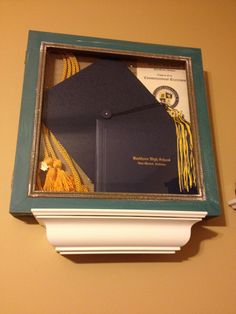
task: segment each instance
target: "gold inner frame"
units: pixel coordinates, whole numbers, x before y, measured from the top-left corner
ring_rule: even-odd
[[[202,165],[200,156],[200,145],[198,137],[198,128],[196,106],[193,77],[192,72],[192,62],[190,57],[182,56],[176,56],[130,51],[119,51],[111,49],[89,47],[42,42],[40,49],[40,56],[38,72],[38,79],[36,97],[36,103],[34,123],[33,141],[31,162],[30,169],[30,176],[28,194],[31,197],[43,197],[47,198],[51,197],[72,198],[112,199],[145,200],[205,200],[205,191],[203,181]],[[44,192],[36,190],[36,180],[39,156],[41,117],[43,102],[43,95],[46,71],[46,60],[48,51],[60,52],[58,51],[68,51],[76,53],[76,55],[83,54],[91,55],[95,58],[103,55],[112,56],[121,59],[129,60],[134,63],[138,61],[139,64],[154,63],[158,61],[164,67],[166,67],[167,62],[173,69],[175,66],[184,68],[186,72],[189,103],[189,107],[194,146],[194,157],[196,162],[197,184],[198,194],[171,194],[149,193],[106,192],[90,192],[86,193],[64,192]]]

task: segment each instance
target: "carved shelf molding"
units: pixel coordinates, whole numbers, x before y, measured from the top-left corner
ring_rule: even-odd
[[[184,211],[136,210],[124,209],[120,210],[108,209],[40,209],[34,208],[32,212],[39,223],[45,227],[48,241],[55,247],[56,251],[63,255],[70,254],[114,254],[131,253],[153,254],[174,253],[189,241],[191,234],[191,227],[206,216],[208,212],[202,211]]]

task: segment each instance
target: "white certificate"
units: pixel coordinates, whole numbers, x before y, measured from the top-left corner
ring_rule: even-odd
[[[136,76],[152,94],[156,97],[159,102],[165,103],[176,109],[184,114],[185,119],[190,122],[189,106],[189,102],[187,84],[186,71],[183,69],[157,68],[137,67]]]

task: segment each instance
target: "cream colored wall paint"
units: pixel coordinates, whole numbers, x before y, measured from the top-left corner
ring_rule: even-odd
[[[216,1],[207,0],[194,1],[122,0],[118,1],[106,0],[66,1],[0,0],[0,19],[1,39],[0,44],[1,94],[0,136],[1,145],[0,164],[1,170],[0,195],[1,211],[0,222],[1,226],[0,293],[0,314],[80,314],[121,313],[176,314],[180,313],[213,314],[236,314],[236,297],[235,293],[236,271],[236,212],[227,206],[227,200],[234,198],[234,183],[236,179],[236,148],[235,97],[236,49],[236,2],[228,0]],[[44,229],[36,224],[30,224],[8,215],[10,192],[11,176],[13,168],[22,85],[27,34],[28,29],[165,44],[196,47],[202,48],[209,96],[222,194],[223,214],[220,218],[213,219],[194,227],[191,241],[176,256],[136,256],[75,258],[69,259],[59,256],[47,242]]]

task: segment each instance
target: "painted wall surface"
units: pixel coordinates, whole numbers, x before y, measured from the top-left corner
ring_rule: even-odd
[[[176,314],[180,313],[213,314],[236,314],[236,212],[227,205],[227,201],[235,197],[234,192],[236,177],[236,87],[235,83],[236,63],[236,0],[230,0],[187,0],[135,0],[93,0],[62,1],[0,0],[0,28],[1,32],[0,49],[0,103],[1,107],[0,124],[1,151],[0,156],[0,202],[1,206],[0,223],[0,246],[1,250],[0,267],[0,314],[76,314],[121,313]],[[222,198],[223,215],[194,226],[191,240],[180,252],[173,256],[113,256],[65,258],[57,254],[47,241],[44,228],[29,221],[14,218],[8,213],[20,106],[27,35],[29,29],[107,38],[201,48],[202,49],[208,96],[208,102],[210,107]]]

